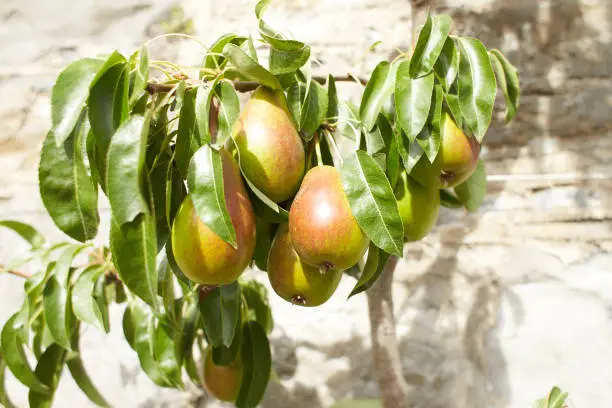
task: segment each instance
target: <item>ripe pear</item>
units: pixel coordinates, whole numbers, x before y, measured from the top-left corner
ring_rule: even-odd
[[[244,107],[232,130],[233,138],[239,152],[241,167],[247,178],[258,188],[275,202],[282,202],[292,197],[298,189],[304,174],[305,166],[305,154],[302,141],[297,131],[286,103],[285,97],[282,91],[275,91],[260,85],[255,91]]]
[[[395,195],[397,199],[400,216],[404,227],[404,242],[410,242],[420,240],[426,236],[436,223],[438,217],[440,206],[440,197],[438,188],[427,186],[423,186],[406,174],[406,172],[402,172],[395,189]]]
[[[343,188],[338,170],[331,166],[321,166],[313,167],[306,175],[289,211],[289,229],[293,246],[300,257],[306,262],[323,270],[330,270],[335,269],[344,270],[356,264],[363,256],[369,244],[369,240],[359,226],[353,215]]]
[[[458,127],[449,114],[445,113],[441,119],[441,133],[440,148],[436,157],[432,164],[424,154],[411,171],[411,176],[423,185],[435,187],[439,189],[453,187],[463,182],[468,179],[477,167],[480,150],[480,146],[476,139],[467,135]]]
[[[243,374],[243,368],[240,353],[238,353],[235,360],[227,366],[222,366],[214,364],[212,357],[212,350],[210,347],[206,352],[206,357],[204,365],[203,381],[205,389],[216,398],[223,401],[233,402],[237,399],[241,386]]]
[[[255,215],[241,176],[239,167],[230,154],[223,150],[221,151],[224,188],[224,195],[228,212],[236,233],[237,249],[233,248],[215,233],[199,218],[189,195],[185,198],[178,211],[174,220],[171,234],[172,246],[177,264],[188,278],[197,283],[212,285],[219,285],[228,284],[236,280],[247,266],[254,254],[256,232]]]
[[[342,276],[342,270],[331,270],[321,273],[318,268],[307,264],[300,259],[293,246],[289,232],[288,224],[283,224],[278,229],[269,252],[267,268],[269,279],[272,287],[277,294],[284,299],[294,304],[304,306],[318,306],[326,302],[332,295],[338,286]]]

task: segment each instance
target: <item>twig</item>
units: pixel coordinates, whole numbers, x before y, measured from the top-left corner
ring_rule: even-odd
[[[153,83],[148,83],[146,89],[150,94],[169,92],[174,88],[175,84]],[[248,81],[234,81],[233,84],[236,91],[241,92],[249,92],[255,90],[260,85],[258,82]],[[348,74],[341,76],[334,76],[335,82],[354,82],[356,81],[355,77]],[[311,78],[321,84],[327,83],[327,76],[314,76]],[[357,78],[360,84],[365,85],[367,84],[367,79],[363,78]]]
[[[0,273],[7,273],[27,279],[31,277],[32,275],[33,274],[27,272],[13,269],[6,269],[6,267],[2,264],[0,264]]]

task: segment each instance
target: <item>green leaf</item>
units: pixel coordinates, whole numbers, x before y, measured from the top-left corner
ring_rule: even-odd
[[[30,225],[16,220],[0,220],[0,227],[4,227],[12,230],[31,245],[31,249],[35,250],[39,249],[43,247],[46,241],[43,235],[36,229]]]
[[[73,261],[76,256],[85,249],[91,246],[88,244],[81,244],[77,245],[68,245],[62,252],[58,258],[54,270],[54,275],[60,285],[66,288],[69,286],[69,282],[71,267]]]
[[[39,185],[41,197],[47,211],[58,228],[72,238],[82,242],[96,236],[99,220],[97,205],[97,190],[87,172],[85,161],[86,154],[84,141],[89,129],[88,123],[83,115],[78,122],[73,132],[64,139],[63,144],[58,147],[55,142],[52,133],[48,133],[42,147],[39,168]]]
[[[137,353],[141,367],[145,373],[157,386],[167,387],[174,385],[164,376],[159,365],[153,358],[153,343],[151,326],[153,322],[148,310],[136,302],[132,302],[126,309],[123,319],[123,327],[125,336],[131,346]]]
[[[255,81],[272,89],[281,89],[280,83],[278,81],[270,72],[260,65],[248,55],[239,47],[230,43],[224,46],[222,53],[238,70],[243,76],[250,80]]]
[[[85,58],[76,61],[67,66],[60,74],[52,90],[51,101],[51,111],[52,127],[50,132],[51,136],[54,140],[56,147],[60,147],[72,133],[80,118],[89,94],[90,89],[90,85],[98,72],[105,62],[99,59]]]
[[[255,9],[255,13],[257,18],[260,19],[263,17],[263,14],[269,5],[270,1],[271,0],[261,0],[256,3]]]
[[[420,159],[424,152],[417,140],[411,142],[404,132],[401,129],[396,136],[396,139],[398,143],[398,152],[407,173],[410,174],[412,169]]]
[[[344,190],[348,199],[353,214],[361,228],[371,241],[386,252],[402,256],[403,240],[403,227],[394,193],[384,173],[376,163],[373,158],[363,151],[358,151],[346,159],[340,171]]]
[[[68,290],[61,285],[54,275],[47,282],[43,294],[44,316],[48,327],[55,342],[60,346],[70,351],[70,341],[73,319],[72,315],[72,310],[70,306],[69,298],[70,294]]]
[[[256,241],[254,257],[255,265],[262,271],[267,271],[267,260],[273,237],[273,226],[266,218],[256,217]]]
[[[156,276],[156,257],[157,249],[155,227],[155,220],[151,215],[143,214],[136,217],[135,221],[121,225],[113,218],[111,219],[110,244],[114,265],[121,280],[129,290],[153,307],[157,305],[156,290],[157,285]]]
[[[463,207],[463,204],[454,194],[447,190],[443,189],[440,190],[440,195],[441,205],[442,205],[448,208],[455,209]]]
[[[165,378],[176,388],[181,388],[184,386],[181,378],[181,370],[175,355],[175,348],[173,335],[169,331],[168,327],[160,322],[155,328],[154,334],[153,353],[154,358],[158,365],[160,370]]]
[[[107,184],[109,200],[114,219],[121,225],[132,222],[140,214],[149,214],[149,209],[144,188],[144,181],[146,173],[145,166],[145,158],[148,128],[148,121],[140,115],[133,115],[122,124],[115,134],[109,147],[108,155]]]
[[[474,38],[459,38],[458,40],[461,50],[461,54],[458,81],[459,102],[465,122],[478,141],[482,142],[491,120],[496,92],[496,82],[494,73],[487,50],[481,42]]]
[[[519,105],[520,93],[520,88],[519,77],[516,69],[499,50],[494,49],[489,52],[490,59],[497,78],[497,82],[504,95],[506,103],[505,122],[508,123],[513,119],[516,114],[517,109]]]
[[[303,45],[301,49],[295,51],[291,50],[284,50],[273,47],[270,50],[270,61],[269,59],[270,72],[274,75],[280,75],[294,72],[304,65],[308,60],[310,58],[311,52],[310,46]]]
[[[173,252],[172,247],[171,238],[166,243],[165,251],[170,266],[172,271],[182,285],[189,287],[193,286],[193,282],[186,277],[176,262]]]
[[[298,82],[293,85],[287,90],[287,103],[295,123],[300,124],[301,122],[303,105],[307,94],[307,90],[305,82]]]
[[[105,332],[110,332],[110,326],[108,309],[107,290],[106,291],[107,284],[105,275],[100,275],[96,281],[94,286],[93,293],[93,298],[97,305],[98,309],[101,313],[102,323],[104,327]],[[117,288],[123,289],[123,285],[119,282],[114,283],[114,285]]]
[[[198,132],[192,132],[192,135],[197,135],[199,139],[197,145],[201,146],[202,144],[210,143],[211,139],[210,122],[210,114],[212,102],[214,85],[216,85],[216,80],[213,84],[207,85],[209,84],[198,86],[197,88],[195,100],[195,114],[198,130]]]
[[[217,145],[222,145],[226,140],[232,136],[232,130],[233,126],[237,120],[240,113],[240,101],[236,92],[232,84],[226,81],[221,81],[215,89],[215,94],[218,100],[219,104]]]
[[[80,274],[75,283],[72,292],[72,305],[74,313],[78,319],[94,326],[108,333],[107,327],[105,327],[102,313],[93,296],[94,287],[97,279],[105,273],[105,269],[99,265],[93,265],[88,267]]]
[[[19,313],[15,313],[7,320],[2,330],[0,337],[0,343],[2,355],[7,366],[14,376],[28,388],[44,393],[48,393],[50,389],[46,384],[40,381],[30,367],[23,348],[24,344],[23,340],[19,334],[22,328],[15,325]]]
[[[358,281],[353,289],[349,295],[349,298],[355,295],[364,291],[364,287],[376,274],[378,268],[380,251],[378,247],[371,243],[369,247],[367,259],[360,276]]]
[[[233,247],[237,249],[236,232],[227,209],[224,192],[223,171],[222,159],[220,153],[208,145],[204,145],[193,156],[189,166],[187,182],[196,213],[202,221],[206,225],[221,238]]]
[[[326,118],[328,107],[328,97],[326,89],[316,81],[311,81],[309,90],[303,103],[301,111],[300,129],[305,137],[309,140]]]
[[[179,367],[185,361],[191,357],[193,352],[193,345],[196,335],[196,331],[200,314],[198,304],[197,302],[191,302],[188,306],[181,322],[181,329],[178,335],[178,339],[175,344],[175,354]]]
[[[461,128],[463,127],[463,118],[460,107],[459,103],[459,99],[457,95],[447,93],[443,95],[450,112],[450,113],[458,127]]]
[[[547,399],[547,404],[548,402],[547,408],[565,408],[565,402],[569,394],[561,391],[559,387],[555,386],[550,392]]]
[[[416,140],[422,148],[430,162],[433,163],[439,151],[441,139],[441,119],[442,109],[443,93],[441,85],[436,85],[433,92],[430,110],[427,122],[421,133],[417,136]]]
[[[451,19],[448,15],[439,15],[432,18],[429,14],[427,20],[423,28],[419,34],[418,38],[410,63],[410,75],[414,78],[430,73],[439,57],[450,31]]]
[[[239,46],[246,41],[246,37],[240,36],[235,35],[237,34],[225,34],[216,40],[214,44],[210,47],[209,51],[206,55],[203,64],[204,68],[211,69],[222,69],[226,62],[226,58],[218,54],[222,52],[225,45],[231,43]],[[201,73],[200,78],[205,77],[205,73]]]
[[[94,385],[85,368],[79,352],[79,331],[77,328],[72,340],[72,348],[75,352],[69,353],[66,363],[73,378],[79,387],[88,398],[92,402],[98,406],[103,407],[110,407],[110,404],[107,402]]]
[[[395,104],[399,123],[408,136],[410,141],[414,141],[425,125],[429,113],[434,85],[434,74],[429,74],[419,78],[414,79],[409,76],[409,61],[404,61],[399,66],[397,72],[397,76],[395,92]]]
[[[249,36],[241,47],[243,49],[247,52],[247,54],[257,62],[259,62],[257,52],[255,48],[253,40],[251,35],[249,35]]]
[[[328,120],[334,121],[337,119],[339,112],[339,105],[336,84],[335,80],[333,75],[329,74],[328,77],[327,84],[328,104],[328,108],[326,118]]]
[[[227,366],[234,362],[238,354],[241,350],[242,340],[242,323],[239,318],[236,323],[236,329],[234,337],[231,345],[227,347],[223,345],[214,347],[212,347],[212,359],[215,365]]]
[[[243,377],[241,387],[236,402],[236,408],[248,408],[257,406],[263,397],[265,391],[270,378],[271,370],[271,356],[270,345],[264,329],[256,322],[252,321],[243,324],[243,343],[241,353],[243,368]]]
[[[341,103],[339,107],[340,112],[339,115],[342,122],[338,124],[338,130],[340,134],[347,138],[356,141],[360,137],[361,133],[358,129],[361,128],[361,122],[359,118],[359,109],[350,102]]]
[[[36,390],[31,389],[28,396],[29,408],[51,408],[55,391],[60,379],[66,359],[67,352],[56,344],[52,344],[44,352],[38,362],[35,372],[36,376],[46,385],[51,392],[42,393]]]
[[[396,73],[398,69],[398,64],[390,64],[386,61],[381,61],[374,70],[365,88],[362,98],[360,108],[360,115],[365,131],[367,132],[371,131],[375,124],[382,108],[393,92],[396,79]]]
[[[168,168],[166,179],[166,195],[165,202],[166,206],[165,211],[165,218],[170,229],[180,206],[187,194],[184,182],[180,176],[177,167],[172,163]]]
[[[106,180],[106,162],[108,150],[112,137],[122,122],[127,118],[128,112],[128,75],[127,62],[116,64],[103,74],[91,88],[88,106],[88,114],[95,143],[97,164],[104,189]]]
[[[149,60],[148,49],[144,44],[137,53],[138,59],[137,63],[135,61],[136,69],[134,72],[129,100],[129,104],[133,106],[141,96],[146,87],[148,79],[149,73]]]
[[[454,188],[455,192],[468,211],[472,212],[476,212],[483,202],[486,195],[486,187],[487,187],[485,166],[483,161],[479,160],[478,164],[473,174],[463,183]]]
[[[434,66],[434,72],[438,80],[442,85],[446,91],[449,91],[457,76],[459,68],[460,55],[453,39],[447,36],[444,45],[438,58]]]
[[[185,93],[184,101],[180,111],[179,121],[175,149],[175,161],[180,174],[183,178],[187,178],[187,170],[192,156],[203,144],[200,137],[197,125],[196,116],[195,102],[197,90],[192,89]]]
[[[236,282],[216,288],[210,291],[204,299],[199,304],[200,312],[202,316],[205,330],[209,343],[213,346],[219,346],[224,345],[229,348],[235,335],[236,323],[240,318],[241,292],[240,285]]]
[[[162,299],[165,309],[168,314],[172,314],[175,300],[174,283],[173,274],[165,252],[159,252],[157,259],[157,292]]]
[[[398,147],[397,138],[387,118],[383,115],[379,115],[379,119],[377,125],[385,145],[384,151],[386,164],[385,162],[386,173],[392,187],[396,185],[399,174],[401,164],[400,163],[400,159]]]
[[[383,130],[381,130],[381,126],[384,127],[385,132],[390,130],[390,126],[383,114],[379,114],[376,124],[369,132],[365,132],[365,138],[366,148],[369,155],[373,155],[384,150],[386,146],[385,145],[386,140],[383,136]]]
[[[2,353],[0,351],[0,406],[7,408],[16,408],[16,407],[9,398],[8,394],[6,390],[5,381],[5,374],[6,364],[2,357]]]
[[[242,291],[247,306],[248,314],[248,320],[254,320],[269,334],[272,330],[274,326],[273,318],[269,302],[268,293],[264,285],[257,281],[252,280],[241,283]]]

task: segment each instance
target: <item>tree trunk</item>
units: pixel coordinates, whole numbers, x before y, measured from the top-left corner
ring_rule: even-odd
[[[395,256],[391,256],[388,261],[383,272],[377,281],[367,292],[371,334],[373,363],[384,408],[408,408],[408,386],[403,376],[400,357],[396,335],[395,321],[393,311],[392,287],[393,275],[399,259]]]

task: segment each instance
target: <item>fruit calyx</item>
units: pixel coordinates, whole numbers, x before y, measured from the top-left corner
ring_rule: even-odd
[[[320,264],[318,269],[319,271],[322,275],[325,274],[334,268],[334,264],[328,261],[325,261]]]

